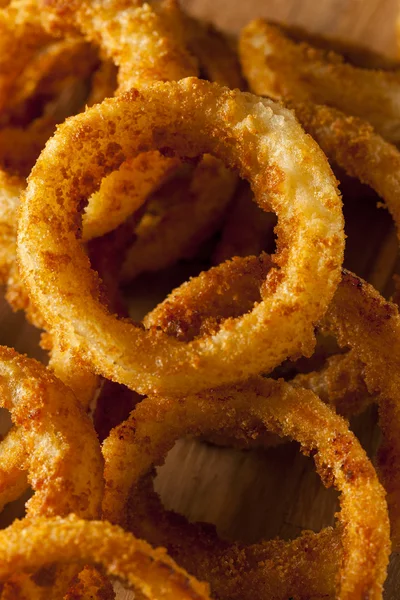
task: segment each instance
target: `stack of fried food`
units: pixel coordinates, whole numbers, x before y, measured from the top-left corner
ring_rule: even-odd
[[[399,286],[390,302],[357,274],[344,269],[345,226],[337,177],[370,185],[400,227],[400,138],[399,71],[396,63],[357,48],[258,20],[245,27],[238,42],[187,16],[174,0],[2,0],[0,12],[0,273],[8,302],[42,332],[42,345],[49,353],[48,367],[5,347],[0,348],[1,406],[10,411],[13,426],[0,442],[0,503],[3,508],[32,486],[24,517],[0,532],[0,575],[2,599],[113,599],[115,579],[135,590],[135,598],[249,600],[377,600],[382,598],[390,552],[400,550],[400,347]],[[282,438],[298,441],[302,452],[312,456],[323,483],[341,492],[336,525],[315,533],[306,530],[295,541],[271,540],[247,545],[220,540],[212,527],[191,523],[164,508],[153,488],[155,470],[178,439],[191,435],[223,445],[266,448]],[[138,323],[129,317],[135,305],[135,280],[141,273],[156,273],[195,257],[198,270]],[[377,455],[371,463],[347,420],[374,402],[378,405],[382,438]],[[329,357],[312,370],[313,357],[329,345]]]

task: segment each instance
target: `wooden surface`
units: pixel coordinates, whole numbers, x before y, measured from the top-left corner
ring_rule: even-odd
[[[216,524],[222,536],[247,542],[279,536],[288,539],[296,537],[303,528],[317,530],[332,522],[337,505],[337,496],[334,491],[324,489],[315,471],[312,460],[302,456],[296,444],[286,444],[267,451],[241,451],[214,447],[195,440],[181,440],[167,457],[166,464],[160,469],[155,485],[166,507],[177,510],[192,520],[208,521]],[[360,40],[372,47],[393,55],[394,49],[394,23],[398,0],[247,0],[243,1],[225,0],[186,0],[182,3],[194,14],[211,20],[230,32],[235,32],[251,18],[262,15],[274,19],[305,26],[315,31],[338,34],[346,38]],[[5,307],[2,322],[8,324],[0,332],[0,343],[12,345],[34,356],[39,336],[25,325],[22,317],[13,317]],[[378,434],[373,424],[373,416],[369,413],[358,419],[354,426],[365,447],[372,451],[376,445]],[[400,570],[398,558],[393,557],[384,600],[398,600],[400,596]],[[129,598],[130,594],[120,591],[119,598]]]

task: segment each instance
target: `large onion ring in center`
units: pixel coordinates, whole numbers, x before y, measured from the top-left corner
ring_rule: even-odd
[[[157,392],[182,393],[238,380],[272,369],[288,356],[311,353],[315,344],[314,325],[323,315],[339,282],[344,243],[342,211],[335,181],[325,157],[313,140],[305,134],[292,113],[274,102],[193,78],[178,82],[160,83],[108,100],[65,122],[48,143],[31,174],[21,212],[18,247],[22,275],[32,299],[43,315],[52,332],[63,338],[66,345],[78,349],[97,372],[142,393]],[[209,153],[215,155],[250,181],[258,204],[266,210],[274,210],[278,216],[278,250],[274,260],[281,270],[272,269],[262,286],[262,301],[248,314],[238,319],[227,320],[214,335],[188,343],[182,343],[155,329],[147,331],[129,322],[117,319],[100,303],[99,281],[76,235],[79,224],[79,206],[94,190],[99,179],[116,169],[129,157],[154,149],[189,157]]]

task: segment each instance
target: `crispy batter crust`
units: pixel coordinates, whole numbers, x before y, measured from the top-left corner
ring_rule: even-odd
[[[108,575],[120,580],[139,592],[141,597],[151,600],[209,600],[208,586],[199,582],[184,571],[160,548],[154,549],[145,542],[137,539],[119,528],[102,521],[83,521],[71,514],[67,519],[57,518],[46,519],[38,518],[15,522],[8,528],[0,532],[0,580],[5,581],[16,572],[32,573],[52,564],[67,564],[74,563],[80,565],[87,563],[102,566]],[[23,554],[21,550],[21,541],[23,541]]]
[[[310,353],[314,344],[313,324],[323,315],[336,287],[343,256],[344,239],[341,206],[334,179],[324,156],[311,139],[305,135],[291,113],[270,101],[194,79],[188,79],[177,83],[157,84],[105,102],[64,123],[46,147],[32,173],[21,213],[18,249],[23,277],[33,301],[37,304],[51,330],[63,336],[67,344],[79,349],[97,371],[140,392],[168,390],[175,392],[218,384],[273,368],[289,355]],[[278,216],[278,250],[275,259],[281,270],[271,272],[262,291],[262,301],[247,315],[237,320],[228,320],[215,335],[186,344],[179,343],[156,330],[144,331],[129,323],[116,320],[98,301],[99,283],[75,235],[80,199],[91,194],[97,182],[129,157],[156,147],[172,149],[177,155],[190,156],[213,152],[251,181],[257,202],[263,207],[275,210]],[[74,154],[64,150],[72,144],[76,147]]]
[[[300,442],[302,451],[314,456],[318,471],[326,485],[333,485],[341,491],[341,511],[338,516],[343,529],[342,537],[343,551],[337,581],[336,597],[340,600],[354,598],[382,598],[382,585],[385,579],[390,545],[389,523],[384,491],[379,482],[375,471],[354,435],[349,431],[347,423],[319,400],[311,391],[292,387],[284,382],[258,378],[245,384],[191,395],[184,398],[165,398],[149,397],[140,403],[125,422],[113,430],[103,445],[106,484],[103,508],[105,518],[115,522],[126,523],[128,498],[154,466],[162,463],[165,456],[177,439],[186,435],[207,435],[214,432],[228,432],[243,440],[253,439],[265,429]],[[218,598],[260,598],[265,597],[283,600],[294,594],[299,594],[295,581],[308,578],[307,569],[319,570],[318,559],[311,565],[294,554],[292,563],[283,570],[279,558],[275,562],[268,552],[268,542],[250,548],[248,562],[252,554],[261,557],[264,548],[269,559],[262,565],[247,564],[247,572],[256,572],[255,580],[261,589],[254,593],[254,584],[244,596],[249,579],[233,576],[239,570],[241,576],[246,570],[242,562],[246,551],[235,545],[215,544],[214,550],[206,536],[202,546],[197,539],[195,560],[189,556],[184,541],[180,561],[189,563],[193,572],[204,578],[211,563],[211,587]],[[147,535],[147,527],[156,538],[160,522],[153,525],[143,518],[142,503],[146,506],[146,494],[139,494],[133,509],[131,523],[139,535]],[[312,592],[323,596],[325,589]],[[226,564],[231,564],[231,571],[226,571]],[[181,541],[177,534],[177,551]],[[211,557],[207,554],[211,546]]]
[[[239,51],[243,70],[252,91],[261,95],[268,95],[275,99],[282,98],[305,103],[325,104],[366,120],[372,124],[376,131],[389,141],[396,143],[400,141],[399,115],[400,111],[400,72],[360,68],[344,62],[343,57],[329,50],[319,49],[304,42],[297,42],[290,39],[280,27],[269,23],[261,19],[256,19],[244,28],[240,36]]]

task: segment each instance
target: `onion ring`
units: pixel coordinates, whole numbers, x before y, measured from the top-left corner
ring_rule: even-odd
[[[348,114],[364,119],[372,124],[375,130],[390,142],[396,143],[400,142],[399,112],[400,72],[379,71],[375,69],[365,69],[353,66],[344,62],[341,56],[331,51],[321,50],[305,43],[296,43],[287,36],[281,28],[259,19],[250,23],[242,31],[239,46],[240,57],[245,74],[254,92],[274,98],[290,99],[297,102],[324,104],[334,107]],[[296,64],[295,71],[292,64]]]
[[[323,328],[335,335],[342,346],[349,346],[364,365],[365,381],[371,394],[378,394],[379,414],[379,423],[384,436],[378,453],[378,472],[387,493],[389,511],[391,522],[393,549],[400,549],[400,466],[399,462],[400,444],[397,433],[400,426],[400,420],[398,368],[400,357],[399,339],[400,333],[400,319],[397,306],[384,300],[374,288],[351,273],[344,271],[343,277],[332,302],[324,319]],[[391,376],[387,377],[389,371]]]
[[[200,66],[209,78],[235,87],[243,83],[235,54],[230,49],[222,35],[183,15],[176,2],[163,2],[148,4],[138,0],[128,7],[124,1],[114,0],[106,6],[90,1],[66,5],[56,1],[50,3],[53,13],[52,27],[55,22],[62,28],[74,25],[89,39],[97,42],[118,67],[119,93],[157,80],[164,81],[181,79],[188,75],[198,75],[197,60],[190,53],[191,49],[199,58]],[[144,271],[155,271],[171,265],[201,243],[215,231],[231,197],[237,179],[212,157],[206,157],[197,168],[190,188],[181,190],[181,199],[173,211],[163,212],[154,219],[150,213],[133,233],[134,243],[127,249],[121,272],[122,281],[128,282]],[[189,200],[192,207],[193,215],[189,228],[186,217]],[[129,175],[137,186],[138,173],[133,169]],[[110,26],[111,14],[113,23],[117,22],[119,27]],[[171,227],[171,221],[178,222],[178,227]],[[153,162],[153,170],[157,171],[157,163]],[[149,257],[148,261],[143,264],[143,257]],[[126,215],[132,209],[128,205]],[[199,190],[200,179],[203,184]],[[184,219],[184,226],[179,224]]]
[[[17,571],[30,573],[51,564],[90,563],[102,566],[107,574],[131,586],[138,591],[143,598],[162,600],[209,600],[207,586],[197,581],[182,569],[170,558],[163,549],[154,549],[145,542],[137,539],[119,528],[102,521],[83,521],[72,515],[65,519],[57,518],[48,519],[38,518],[27,521],[16,521],[8,528],[0,532],[1,545],[0,554],[0,581],[4,581]],[[24,553],[21,552],[21,539],[24,544]]]
[[[20,469],[29,469],[28,481],[36,492],[27,504],[27,517],[45,513],[49,516],[56,515],[66,515],[71,512],[77,512],[84,517],[92,518],[98,515],[102,494],[102,462],[96,436],[92,426],[73,394],[42,365],[31,359],[24,358],[11,349],[2,347],[0,351],[1,361],[1,372],[0,387],[3,407],[7,408],[16,427],[23,432],[23,440],[20,432],[20,441],[27,455]],[[9,459],[2,441],[3,470],[7,469],[8,461],[15,465],[13,446],[18,438],[15,430],[12,434],[13,445],[8,442],[10,456]]]
[[[396,225],[397,232],[400,238],[400,203],[399,199],[400,191],[400,151],[377,134],[369,123],[344,114],[337,110],[324,106],[288,103],[293,108],[304,129],[315,139],[327,156],[329,160],[344,169],[349,176],[355,177],[365,184],[369,185],[384,201]]]
[[[343,527],[342,538],[343,549],[336,598],[382,598],[382,590],[390,548],[387,510],[384,491],[373,468],[356,438],[348,429],[347,423],[319,400],[311,391],[292,387],[284,382],[258,378],[235,388],[223,388],[177,399],[150,397],[142,401],[131,414],[128,420],[113,430],[103,444],[106,483],[103,507],[104,518],[117,523],[126,523],[128,498],[132,489],[135,501],[131,523],[134,531],[147,535],[148,527],[153,537],[159,535],[160,523],[150,523],[141,512],[142,504],[146,505],[146,495],[135,494],[142,478],[161,462],[176,440],[185,435],[206,435],[217,432],[236,436],[242,440],[253,439],[266,429],[283,436],[287,436],[300,442],[303,453],[313,453],[318,471],[325,482],[333,484],[342,492],[339,519]],[[208,579],[213,592],[219,598],[241,598],[268,597],[285,599],[295,592],[289,566],[281,576],[279,559],[274,566],[268,562],[255,567],[262,570],[256,582],[263,586],[261,591],[248,586],[248,581],[229,577],[245,551],[238,545],[220,544],[209,534],[201,543],[197,540],[195,557],[187,556],[187,546],[180,557],[179,541],[175,549],[181,563],[201,577]],[[268,554],[268,541],[249,548],[249,554]],[[296,556],[293,561],[293,569],[300,568]],[[319,568],[318,558],[313,566],[313,572]],[[241,563],[240,573],[246,570]],[[285,586],[286,577],[289,585]]]
[[[354,414],[371,402],[379,404],[379,421],[383,436],[377,459],[379,475],[387,492],[391,523],[393,548],[397,550],[400,546],[400,446],[397,435],[400,425],[400,411],[398,407],[399,385],[397,374],[400,370],[400,320],[397,307],[386,301],[369,285],[349,272],[344,271],[342,280],[329,307],[321,327],[323,331],[336,336],[341,346],[351,348],[348,355],[331,358],[323,372],[299,375],[295,379],[295,384],[303,384],[317,392],[323,392],[323,399],[348,416]],[[232,297],[240,312],[250,311],[254,303],[259,302],[259,285],[271,266],[271,262],[266,255],[261,263],[257,257],[238,258],[233,261],[227,261],[174,290],[167,299],[146,316],[143,322],[147,325],[157,326],[170,335],[183,339],[194,339],[209,332],[231,315]],[[202,310],[197,314],[194,308],[197,304],[197,298],[201,300]],[[357,391],[357,397],[349,396],[352,387]],[[389,369],[391,377],[386,377]]]
[[[6,7],[0,9],[0,54],[1,58],[0,81],[0,111],[5,110],[8,106],[12,106],[13,94],[18,87],[18,79],[25,67],[36,53],[51,40],[51,36],[45,32],[41,23],[36,0],[11,0]]]
[[[32,172],[21,212],[18,251],[24,283],[52,331],[61,336],[70,347],[79,348],[82,356],[100,373],[139,392],[159,391],[182,392],[244,378],[249,375],[273,368],[289,355],[311,352],[314,345],[313,325],[323,315],[337,285],[343,254],[343,222],[340,199],[324,155],[309,137],[305,136],[291,113],[270,101],[194,79],[189,79],[176,83],[157,84],[102,103],[67,121],[47,145]],[[98,301],[98,282],[79,243],[72,233],[77,227],[77,210],[81,197],[91,195],[96,181],[139,151],[153,150],[155,146],[170,147],[181,156],[214,153],[251,180],[256,199],[262,207],[275,210],[282,224],[278,227],[278,251],[275,257],[281,272],[271,271],[262,293],[263,299],[252,312],[238,320],[227,321],[213,337],[183,345],[155,330],[144,331],[129,323],[116,320]],[[66,157],[63,149],[72,141],[79,150],[79,168],[74,162],[75,154]],[[100,166],[96,139],[104,137],[106,150]],[[302,170],[302,179],[296,178],[303,160],[314,169]],[[61,160],[64,166],[63,174],[53,166]],[[203,135],[193,135],[195,121]],[[57,193],[64,195],[62,205],[54,198]],[[182,106],[191,119],[182,120]],[[143,105],[147,108],[146,119],[141,118]],[[286,228],[290,224],[294,228],[288,238]],[[52,213],[51,225],[43,216]],[[312,185],[313,195],[308,194],[308,185]],[[42,240],[38,251],[37,235]]]
[[[11,483],[10,495],[2,494],[2,502],[13,500],[18,490],[23,491],[28,480],[35,493],[26,504],[27,519],[39,515],[53,516],[58,515],[62,516],[75,512],[87,518],[96,518],[99,514],[103,490],[102,459],[96,435],[90,421],[72,393],[41,364],[21,356],[11,349],[1,347],[0,351],[1,361],[0,389],[3,407],[9,410],[15,427],[0,444],[2,457],[2,479]],[[18,576],[7,584],[3,592],[4,599],[15,597],[15,586],[36,590],[36,582]],[[58,585],[62,590],[71,576],[69,572],[61,573]],[[43,598],[47,597],[45,588]],[[15,462],[22,459],[21,463]]]
[[[135,0],[129,5],[123,0],[112,0],[106,4],[90,0],[66,2],[55,0],[44,0],[45,11],[42,17],[50,32],[68,32],[71,26],[78,29],[86,38],[97,43],[107,54],[119,68],[118,74],[119,94],[139,85],[145,85],[154,81],[171,81],[178,80],[197,73],[196,59],[188,53],[184,28],[180,10],[176,3],[163,0],[149,4],[142,1]]]

